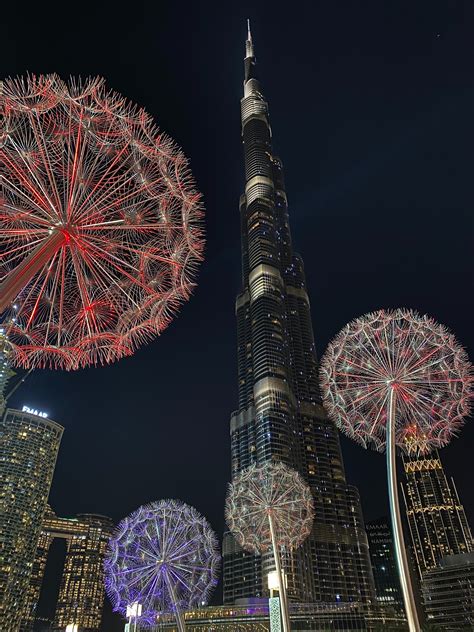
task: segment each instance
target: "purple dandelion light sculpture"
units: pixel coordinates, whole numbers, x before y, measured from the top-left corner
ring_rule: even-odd
[[[430,318],[405,309],[391,311],[380,311],[361,316],[345,326],[329,345],[321,361],[321,384],[324,403],[329,415],[341,431],[365,447],[370,446],[381,452],[386,450],[389,499],[397,563],[410,632],[420,631],[407,562],[399,508],[395,456],[395,446],[408,453],[426,453],[435,448],[445,446],[460,430],[469,411],[473,390],[472,368],[465,352],[448,330]]]
[[[226,519],[228,527],[242,548],[251,552],[259,554],[272,550],[278,579],[281,613],[284,631],[287,632],[290,628],[285,582],[282,573],[279,549],[283,547],[292,550],[298,548],[311,532],[314,516],[314,504],[311,492],[299,473],[280,462],[269,461],[261,465],[254,464],[237,475],[229,486],[226,501]]]
[[[125,616],[132,608],[141,627],[151,627],[156,625],[160,615],[171,614],[175,616],[179,632],[184,632],[185,626],[183,612],[192,607],[207,602],[217,582],[220,560],[218,541],[207,520],[192,507],[177,500],[161,500],[141,507],[121,521],[109,543],[105,564],[105,577],[106,589],[114,609]]]

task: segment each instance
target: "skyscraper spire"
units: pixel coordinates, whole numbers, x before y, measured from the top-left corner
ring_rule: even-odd
[[[255,58],[253,42],[252,36],[250,28],[250,21],[248,18],[247,23],[247,38],[245,46],[246,46],[245,67],[245,82],[252,78],[253,74],[252,70],[255,65]]]
[[[293,554],[287,553],[283,562],[288,581],[289,596],[303,602],[371,601],[375,596],[367,542],[357,490],[346,483],[337,430],[327,418],[321,403],[318,386],[318,367],[302,258],[293,250],[282,164],[273,151],[267,103],[257,80],[253,42],[249,26],[246,43],[244,93],[241,103],[241,116],[245,171],[245,190],[240,199],[242,253],[242,290],[236,301],[238,348],[239,408],[231,417],[232,477],[253,463],[262,463],[269,460],[281,461],[297,470],[309,484],[314,497],[316,518],[313,531],[305,544]],[[266,593],[267,573],[274,569],[270,556],[255,557],[240,550],[229,533],[224,540],[224,603],[231,603],[240,598],[263,597]]]

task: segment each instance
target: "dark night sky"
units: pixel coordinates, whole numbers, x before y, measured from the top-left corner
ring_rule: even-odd
[[[223,502],[230,469],[229,418],[237,403],[235,297],[241,281],[238,200],[243,184],[239,119],[246,17],[251,17],[260,75],[270,106],[275,148],[284,161],[294,243],[305,261],[318,353],[349,319],[379,307],[411,306],[449,326],[473,354],[472,302],[474,77],[473,50],[474,5],[468,0],[332,2],[140,2],[121,3],[21,3],[18,9],[3,7],[1,77],[29,72],[57,72],[62,76],[100,74],[112,87],[145,107],[188,154],[207,208],[207,252],[195,295],[161,338],[117,365],[72,373],[35,371],[10,403],[41,408],[66,427],[51,493],[51,505],[62,516],[94,511],[120,519],[141,504],[164,497],[177,497],[199,508],[220,535],[224,528]],[[386,513],[384,458],[342,440],[348,479],[359,486],[367,520]],[[442,456],[448,473],[454,477],[472,523],[474,516],[471,458],[474,439],[474,425],[471,421]],[[120,630],[118,621],[105,627]]]

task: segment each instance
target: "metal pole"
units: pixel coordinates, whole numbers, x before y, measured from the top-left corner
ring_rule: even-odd
[[[408,624],[410,632],[421,632],[413,591],[404,540],[398,496],[398,487],[396,467],[395,436],[395,420],[396,408],[394,387],[390,384],[387,417],[386,442],[387,469],[389,500],[391,518],[394,541],[395,555]]]
[[[23,384],[27,378],[31,373],[34,369],[35,368],[32,368],[28,370],[28,371],[7,394],[4,398],[4,402],[2,403],[6,404],[10,397],[14,394],[21,384]]]
[[[11,271],[0,285],[0,315],[12,303],[21,291],[44,266],[49,262],[51,258],[67,241],[66,235],[60,230],[54,230],[51,235],[36,247],[16,268]]]
[[[283,628],[283,632],[291,632],[288,610],[286,588],[282,573],[280,561],[280,555],[277,547],[272,518],[271,511],[269,511],[268,516],[271,535],[274,558],[278,581],[280,606]]]
[[[167,584],[171,594],[172,600],[175,610],[175,616],[177,624],[178,630],[180,632],[186,632],[186,628],[184,618],[178,606],[174,586],[168,575],[168,573],[166,570],[165,575]]]

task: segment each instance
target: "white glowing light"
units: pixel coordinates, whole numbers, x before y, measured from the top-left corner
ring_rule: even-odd
[[[24,412],[35,415],[39,417],[46,418],[48,417],[48,413],[34,409],[31,408],[25,405],[24,405],[22,409],[22,412]],[[71,632],[76,632],[75,630],[71,630]]]
[[[126,611],[126,615],[129,619],[129,617],[140,617],[142,613],[142,606],[139,602],[135,602],[128,606],[127,607]]]

